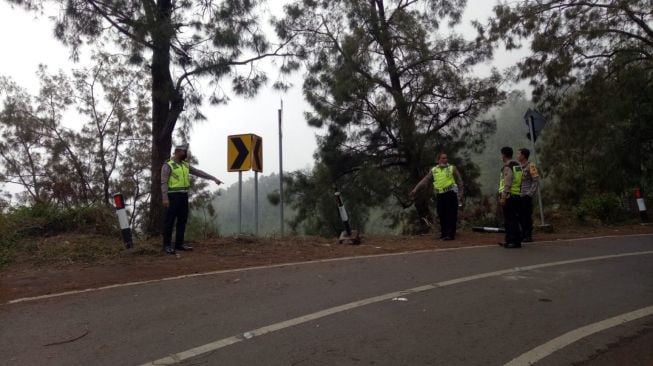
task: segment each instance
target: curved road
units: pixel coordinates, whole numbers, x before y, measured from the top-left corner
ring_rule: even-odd
[[[217,273],[16,302],[0,305],[0,365],[141,365],[164,364],[195,365],[506,365],[566,365],[651,364],[653,360],[653,235],[533,243],[520,250],[487,247],[367,257]]]

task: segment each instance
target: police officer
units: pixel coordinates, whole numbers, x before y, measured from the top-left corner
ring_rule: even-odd
[[[448,157],[446,153],[440,153],[437,158],[438,163],[414,188],[410,193],[412,197],[423,187],[432,184],[436,193],[437,205],[437,212],[441,229],[441,234],[440,239],[446,241],[455,240],[458,208],[458,202],[463,200],[464,192],[463,181],[461,175],[456,167],[448,163]]]
[[[521,185],[522,181],[522,170],[520,164],[512,160],[513,156],[513,149],[509,147],[503,147],[501,150],[501,158],[504,164],[501,170],[499,185],[499,190],[500,204],[503,208],[504,220],[506,233],[505,238],[505,243],[501,244],[506,248],[520,248],[522,239],[520,231],[519,217]]]
[[[530,151],[525,148],[520,148],[517,159],[521,166],[523,174],[522,178],[520,198],[520,208],[519,215],[522,238],[522,242],[532,242],[533,221],[532,219],[533,203],[532,203],[534,194],[537,192],[539,181],[539,173],[535,164],[529,161]]]
[[[192,175],[211,180],[219,185],[224,183],[217,178],[211,175],[193,167],[186,161],[188,157],[188,145],[181,145],[175,147],[173,155],[162,167],[161,172],[161,185],[163,205],[166,210],[165,215],[163,238],[163,249],[166,254],[175,254],[175,250],[189,251],[193,249],[191,246],[184,244],[184,234],[189,212],[189,199],[190,179],[189,175]],[[172,233],[176,221],[176,232],[175,245],[174,250],[171,245]]]

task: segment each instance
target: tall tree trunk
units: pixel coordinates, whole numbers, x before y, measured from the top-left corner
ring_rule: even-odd
[[[160,171],[162,166],[169,157],[172,147],[172,135],[178,117],[183,109],[183,98],[180,92],[175,89],[170,70],[171,64],[170,50],[171,46],[171,38],[174,33],[170,20],[172,5],[170,0],[159,0],[157,4],[156,15],[158,19],[159,28],[153,30],[153,52],[151,69],[152,83],[152,141],[151,164],[151,193],[148,220],[146,231],[150,235],[159,235],[162,231],[164,212],[162,201],[161,182]]]
[[[162,230],[164,211],[162,203],[161,180],[160,170],[162,166],[169,157],[172,146],[172,140],[171,136],[161,136],[162,127],[156,124],[156,119],[153,119],[151,165],[151,191],[149,216],[147,232],[151,235],[159,235]],[[156,116],[156,112],[152,113]]]
[[[396,63],[390,32],[385,13],[383,0],[370,0],[372,34],[382,49],[387,68],[388,76],[391,83],[393,99],[396,105],[400,144],[397,148],[405,158],[411,183],[416,185],[421,179],[419,168],[421,148],[415,142],[415,122],[409,111],[409,105],[403,92],[400,73]],[[415,198],[415,206],[419,219],[418,232],[428,232],[429,228],[422,219],[423,218],[433,223],[433,217],[429,208],[429,195],[419,193]]]

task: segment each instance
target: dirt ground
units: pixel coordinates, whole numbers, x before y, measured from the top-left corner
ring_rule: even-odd
[[[134,249],[127,251],[115,251],[115,255],[107,255],[99,259],[88,260],[80,259],[55,262],[40,262],[23,259],[17,261],[0,272],[0,303],[14,299],[129,282],[150,280],[173,276],[220,270],[352,256],[401,252],[443,248],[466,247],[497,244],[502,238],[502,234],[487,234],[464,231],[459,233],[455,241],[440,241],[432,235],[418,236],[365,236],[361,245],[338,245],[335,240],[310,237],[293,237],[274,239],[263,239],[248,237],[231,237],[212,239],[191,244],[196,248],[193,252],[183,252],[175,257],[158,254],[156,242],[140,243]],[[566,229],[562,232],[546,233],[536,233],[535,241],[548,241],[564,239],[610,235],[653,234],[653,226],[630,225],[615,227]],[[55,245],[65,246],[70,241],[54,237]]]

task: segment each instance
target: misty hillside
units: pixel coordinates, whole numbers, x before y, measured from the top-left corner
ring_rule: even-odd
[[[501,162],[499,156],[499,149],[504,146],[512,146],[515,151],[522,147],[531,148],[530,141],[526,138],[527,128],[523,120],[523,116],[530,105],[523,92],[514,92],[509,95],[507,102],[488,113],[496,119],[497,125],[496,133],[488,136],[485,149],[482,154],[473,154],[472,159],[479,165],[480,173],[479,182],[482,188],[483,194],[493,194],[496,189]],[[279,234],[279,221],[280,207],[272,205],[267,198],[269,193],[278,192],[279,184],[279,176],[275,174],[259,176],[259,235],[264,236]],[[220,194],[214,201],[218,216],[217,221],[220,233],[224,235],[238,234],[238,184],[236,183],[225,189],[219,190]],[[253,234],[255,230],[254,211],[254,179],[252,173],[247,173],[243,181],[242,232]],[[377,207],[372,209],[366,228],[358,228],[369,234],[398,234],[399,230],[386,227],[387,221],[382,218],[383,210]],[[285,220],[291,219],[294,214],[293,210],[286,206],[285,211]],[[286,234],[291,231],[286,224]],[[334,210],[338,209],[334,200]]]
[[[279,176],[275,174],[265,176],[259,175],[259,235],[265,236],[278,234],[280,229],[279,217],[280,215],[280,206],[273,206],[267,199],[268,194],[279,190]],[[217,211],[218,218],[217,219],[220,232],[223,235],[230,235],[238,233],[238,183],[234,183],[226,189],[220,189],[220,194],[214,201],[214,205]],[[243,177],[242,210],[242,233],[255,233],[255,219],[254,180],[253,173],[246,173],[247,179]],[[286,205],[285,214],[285,219],[291,218],[292,212]],[[286,226],[286,233],[289,232],[288,226]]]
[[[479,183],[481,187],[483,194],[490,195],[496,192],[500,171],[502,164],[500,157],[500,149],[504,146],[511,146],[515,152],[514,158],[516,159],[517,150],[524,147],[531,150],[531,143],[527,138],[528,128],[525,123],[523,117],[528,108],[532,108],[531,104],[526,98],[524,92],[516,91],[509,94],[505,103],[489,112],[488,115],[493,116],[496,120],[496,133],[487,137],[484,151],[480,154],[475,154],[471,157],[479,167],[480,171]],[[531,151],[531,158],[534,156]]]

